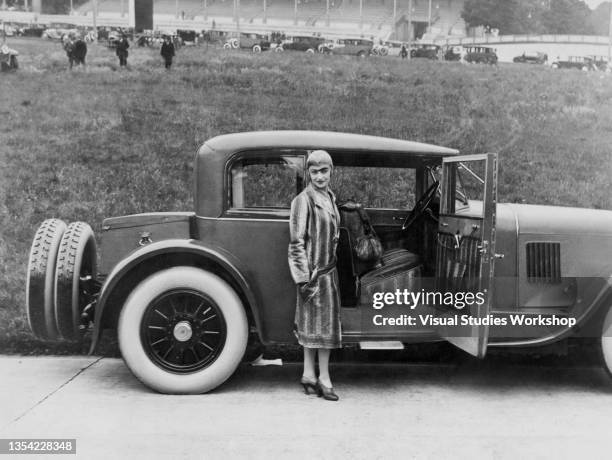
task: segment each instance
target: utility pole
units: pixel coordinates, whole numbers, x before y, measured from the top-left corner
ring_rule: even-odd
[[[326,0],[326,26],[329,27],[330,23],[330,19],[329,4],[329,0]]]
[[[612,64],[612,2],[608,2],[610,8],[609,29],[609,33],[608,52],[608,62]]]
[[[432,0],[429,0],[428,9],[428,33],[431,33],[432,12]]]
[[[360,26],[360,29],[363,29],[363,0],[360,0],[359,5]]]
[[[298,0],[294,0],[294,25],[297,25],[298,23]]]
[[[407,56],[409,60],[411,59],[411,55],[412,39],[413,39],[412,34],[412,7],[413,3],[412,0],[409,0],[408,24],[408,56]]]
[[[93,12],[92,16],[93,20],[93,24],[94,34],[97,39],[98,34],[97,27],[97,19],[98,9],[97,0],[93,0]]]
[[[267,0],[263,0],[263,23],[266,24],[267,22]]]

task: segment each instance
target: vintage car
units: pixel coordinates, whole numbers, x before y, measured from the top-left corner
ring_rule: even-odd
[[[462,53],[463,47],[461,46],[456,45],[452,46],[446,46],[444,49],[444,60],[449,61],[457,61],[461,60]]]
[[[370,55],[374,46],[374,40],[358,38],[342,38],[331,41],[324,44],[320,47],[320,51],[327,54],[348,55],[352,55],[362,57],[366,57]]]
[[[255,33],[246,33],[242,32],[236,37],[230,39],[224,43],[223,48],[226,49],[250,49],[254,53],[258,53],[271,49],[271,41],[267,35]]]
[[[454,149],[403,140],[344,133],[312,131],[277,131],[228,134],[209,139],[196,153],[194,175],[194,209],[186,212],[157,212],[108,218],[102,222],[100,262],[92,229],[85,223],[47,219],[36,232],[29,259],[26,302],[30,326],[37,336],[47,339],[81,340],[91,331],[91,352],[97,348],[104,329],[117,329],[120,350],[129,369],[146,385],[163,393],[202,393],[213,389],[229,378],[242,360],[251,330],[263,344],[294,344],[293,326],[296,291],[288,266],[289,223],[291,200],[307,186],[306,156],[314,149],[326,149],[334,159],[332,186],[340,201],[354,203],[340,207],[343,213],[337,252],[343,343],[364,348],[400,348],[406,343],[446,340],[480,358],[491,347],[534,347],[557,342],[569,336],[591,334],[599,337],[607,370],[612,369],[612,211],[496,203],[497,155],[491,154],[461,155]],[[380,260],[359,260],[349,214],[361,203],[385,250]]]
[[[441,48],[440,46],[433,44],[416,44],[411,46],[410,53],[411,58],[425,58],[433,60],[437,60],[439,57],[439,51]]]
[[[310,53],[314,53],[319,51],[321,46],[327,41],[322,37],[303,35],[305,36],[295,36],[287,37],[286,39],[282,40],[280,44],[274,48],[274,51],[279,52],[286,50],[291,50],[302,51]]]
[[[400,41],[394,40],[384,40],[380,44],[373,46],[372,53],[382,56],[386,56],[399,57],[401,53],[401,49],[402,45],[407,47],[406,43]]]
[[[474,63],[497,64],[498,60],[498,56],[493,48],[482,46],[465,46],[465,61],[469,63]]]
[[[558,58],[552,62],[551,67],[555,69],[576,69],[584,71],[595,71],[599,70],[596,65],[594,61],[591,57],[581,56],[570,56],[565,59]]]
[[[599,55],[590,55],[589,58],[593,60],[593,63],[598,70],[606,72],[612,72],[612,63],[608,62],[608,57]]]
[[[541,52],[523,52],[523,54],[513,58],[513,62],[516,63],[542,64],[548,63],[548,54]]]

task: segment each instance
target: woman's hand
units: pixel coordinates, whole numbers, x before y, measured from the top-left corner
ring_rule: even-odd
[[[316,286],[313,286],[308,283],[299,283],[298,286],[298,290],[302,299],[304,303],[306,303],[312,299],[312,298],[315,294],[317,289]]]

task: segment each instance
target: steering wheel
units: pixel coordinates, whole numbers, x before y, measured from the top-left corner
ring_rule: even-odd
[[[425,192],[419,199],[407,217],[402,225],[402,230],[405,230],[411,226],[425,211],[428,207],[435,196],[439,185],[439,181],[435,181]]]

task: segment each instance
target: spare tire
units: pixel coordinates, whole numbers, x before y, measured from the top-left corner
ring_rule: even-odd
[[[80,328],[81,322],[81,314],[90,299],[81,288],[81,283],[96,277],[96,244],[94,234],[90,226],[83,222],[73,222],[68,227],[61,240],[57,260],[55,275],[55,316],[57,324],[57,329],[61,337],[66,340],[75,341],[82,336]]]
[[[49,340],[57,340],[59,336],[56,324],[54,303],[55,299],[54,290],[54,281],[57,257],[62,237],[66,229],[66,224],[60,219],[47,219],[40,226],[35,234],[30,253],[27,272],[26,287],[26,306],[28,322],[33,333],[39,338]]]

